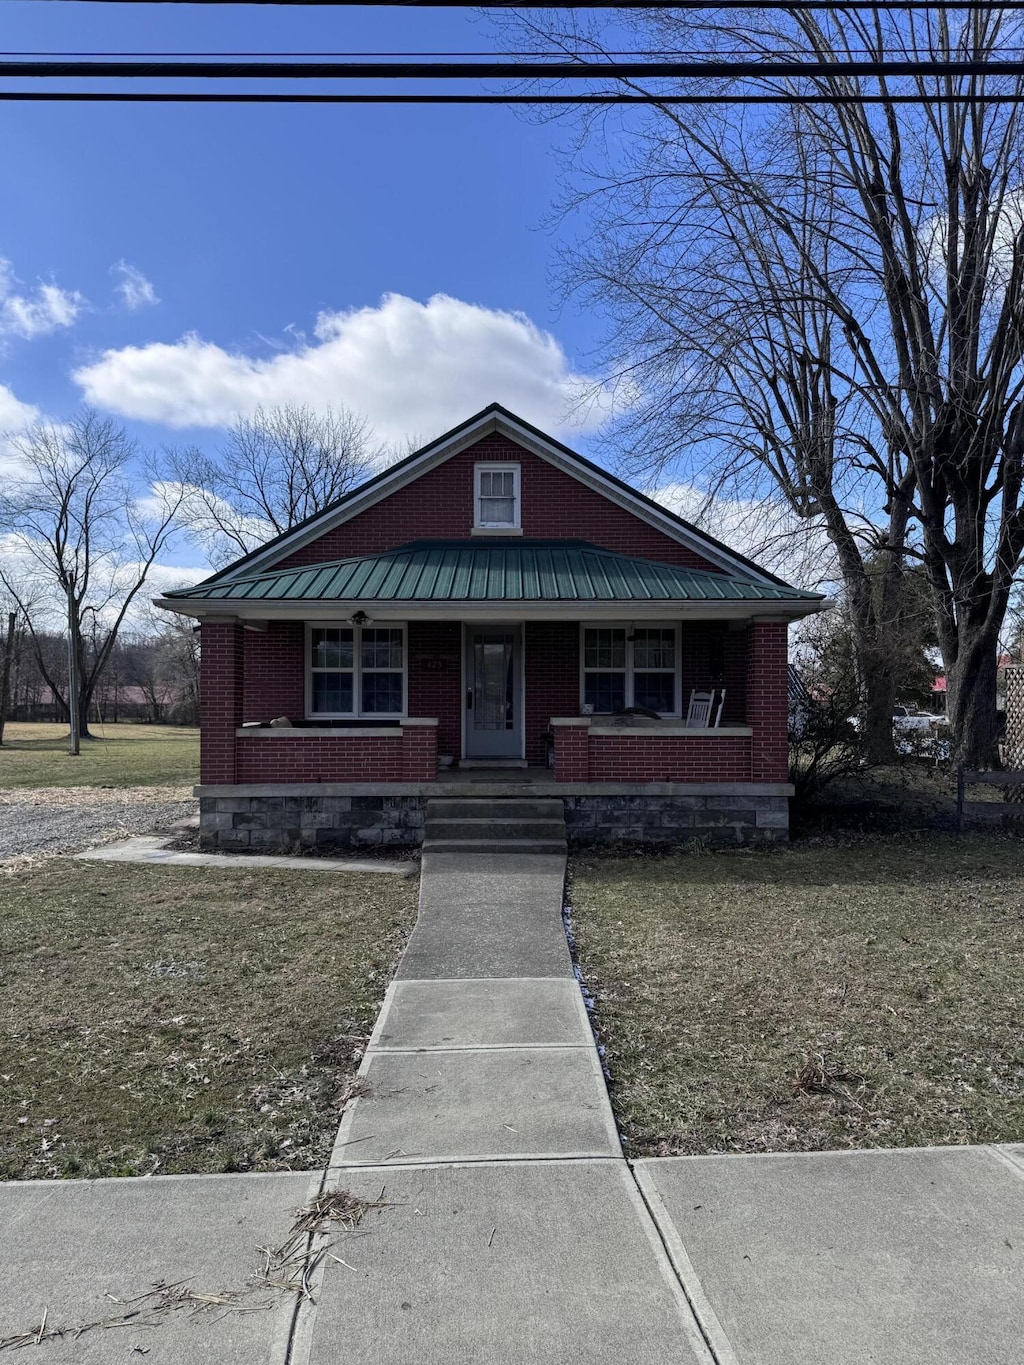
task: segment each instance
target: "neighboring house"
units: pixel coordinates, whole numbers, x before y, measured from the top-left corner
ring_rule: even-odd
[[[718,828],[728,836],[785,837],[787,825],[788,622],[820,609],[823,598],[786,584],[502,408],[494,404],[319,513],[191,589],[169,593],[157,604],[201,621],[202,826],[206,842],[235,847],[290,842],[407,842],[417,837],[425,797],[450,792],[508,796],[532,778],[565,801],[570,832],[584,837],[675,838]],[[715,694],[710,715],[690,706],[693,691]]]

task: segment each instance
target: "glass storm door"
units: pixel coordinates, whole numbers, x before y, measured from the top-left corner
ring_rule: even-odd
[[[521,688],[521,626],[509,627],[468,627],[466,634],[465,757],[472,758],[520,759],[522,755]]]

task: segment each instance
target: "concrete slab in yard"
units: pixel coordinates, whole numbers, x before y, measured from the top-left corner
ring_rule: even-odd
[[[636,1163],[636,1172],[712,1341],[724,1365],[879,1365],[1021,1365],[1024,1339],[1024,1170],[985,1147],[766,1156],[650,1159]]]
[[[360,1072],[369,1092],[351,1103],[342,1121],[331,1164],[341,1165],[561,1156],[618,1156],[622,1155],[597,1055],[593,1048],[556,1048],[416,1053],[368,1053]]]
[[[505,1047],[594,1047],[593,1037],[580,990],[574,977],[531,979],[520,978],[447,981],[400,980],[391,984],[369,1045],[372,1051]]]
[[[476,904],[503,905],[523,911],[549,911],[559,916],[562,909],[566,859],[564,854],[440,853],[428,851],[423,856],[424,879],[422,884],[421,907],[424,911],[448,909],[452,904],[467,906]]]
[[[340,859],[309,856],[210,854],[170,849],[166,847],[170,840],[160,836],[141,836],[81,852],[75,856],[83,859],[124,863],[151,863],[174,866],[200,866],[229,870],[233,868],[260,867],[309,871],[387,873],[410,877],[418,870],[415,862],[374,859]]]
[[[480,903],[455,900],[453,891],[448,905],[442,909],[425,907],[422,895],[417,923],[396,973],[397,979],[465,979],[495,977],[571,977],[572,966],[559,912],[550,905],[539,909],[513,902]]]
[[[559,1365],[583,1361],[595,1365],[708,1365],[709,1358],[623,1162],[521,1162],[503,1165],[384,1169],[346,1172],[344,1186],[368,1200],[383,1196],[391,1205],[366,1216],[349,1244],[333,1248],[349,1266],[325,1259],[324,1281],[317,1308],[303,1310],[293,1365],[392,1365]]]
[[[6,1183],[0,1184],[0,1339],[39,1327],[45,1311],[48,1327],[77,1326],[124,1313],[124,1302],[147,1292],[156,1283],[186,1281],[196,1292],[241,1289],[260,1261],[256,1247],[281,1245],[310,1190],[310,1175],[301,1173]],[[294,1304],[292,1296],[281,1296],[270,1309],[248,1313],[174,1311],[142,1316],[136,1325],[94,1329],[79,1337],[45,1342],[40,1359],[72,1365],[109,1365],[113,1361],[146,1359],[147,1365],[280,1365]]]

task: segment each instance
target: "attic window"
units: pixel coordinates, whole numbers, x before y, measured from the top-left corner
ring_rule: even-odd
[[[476,464],[475,469],[475,512],[474,527],[478,529],[515,530],[520,527],[520,465],[503,462],[499,464]]]

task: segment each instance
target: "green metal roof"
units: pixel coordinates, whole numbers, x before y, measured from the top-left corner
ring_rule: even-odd
[[[514,540],[483,539],[470,541],[417,541],[386,552],[214,582],[164,594],[167,599],[233,601],[486,602],[531,601],[599,602],[604,601],[818,601],[822,597],[781,584],[758,582],[711,572],[703,572],[615,553],[578,540]]]

